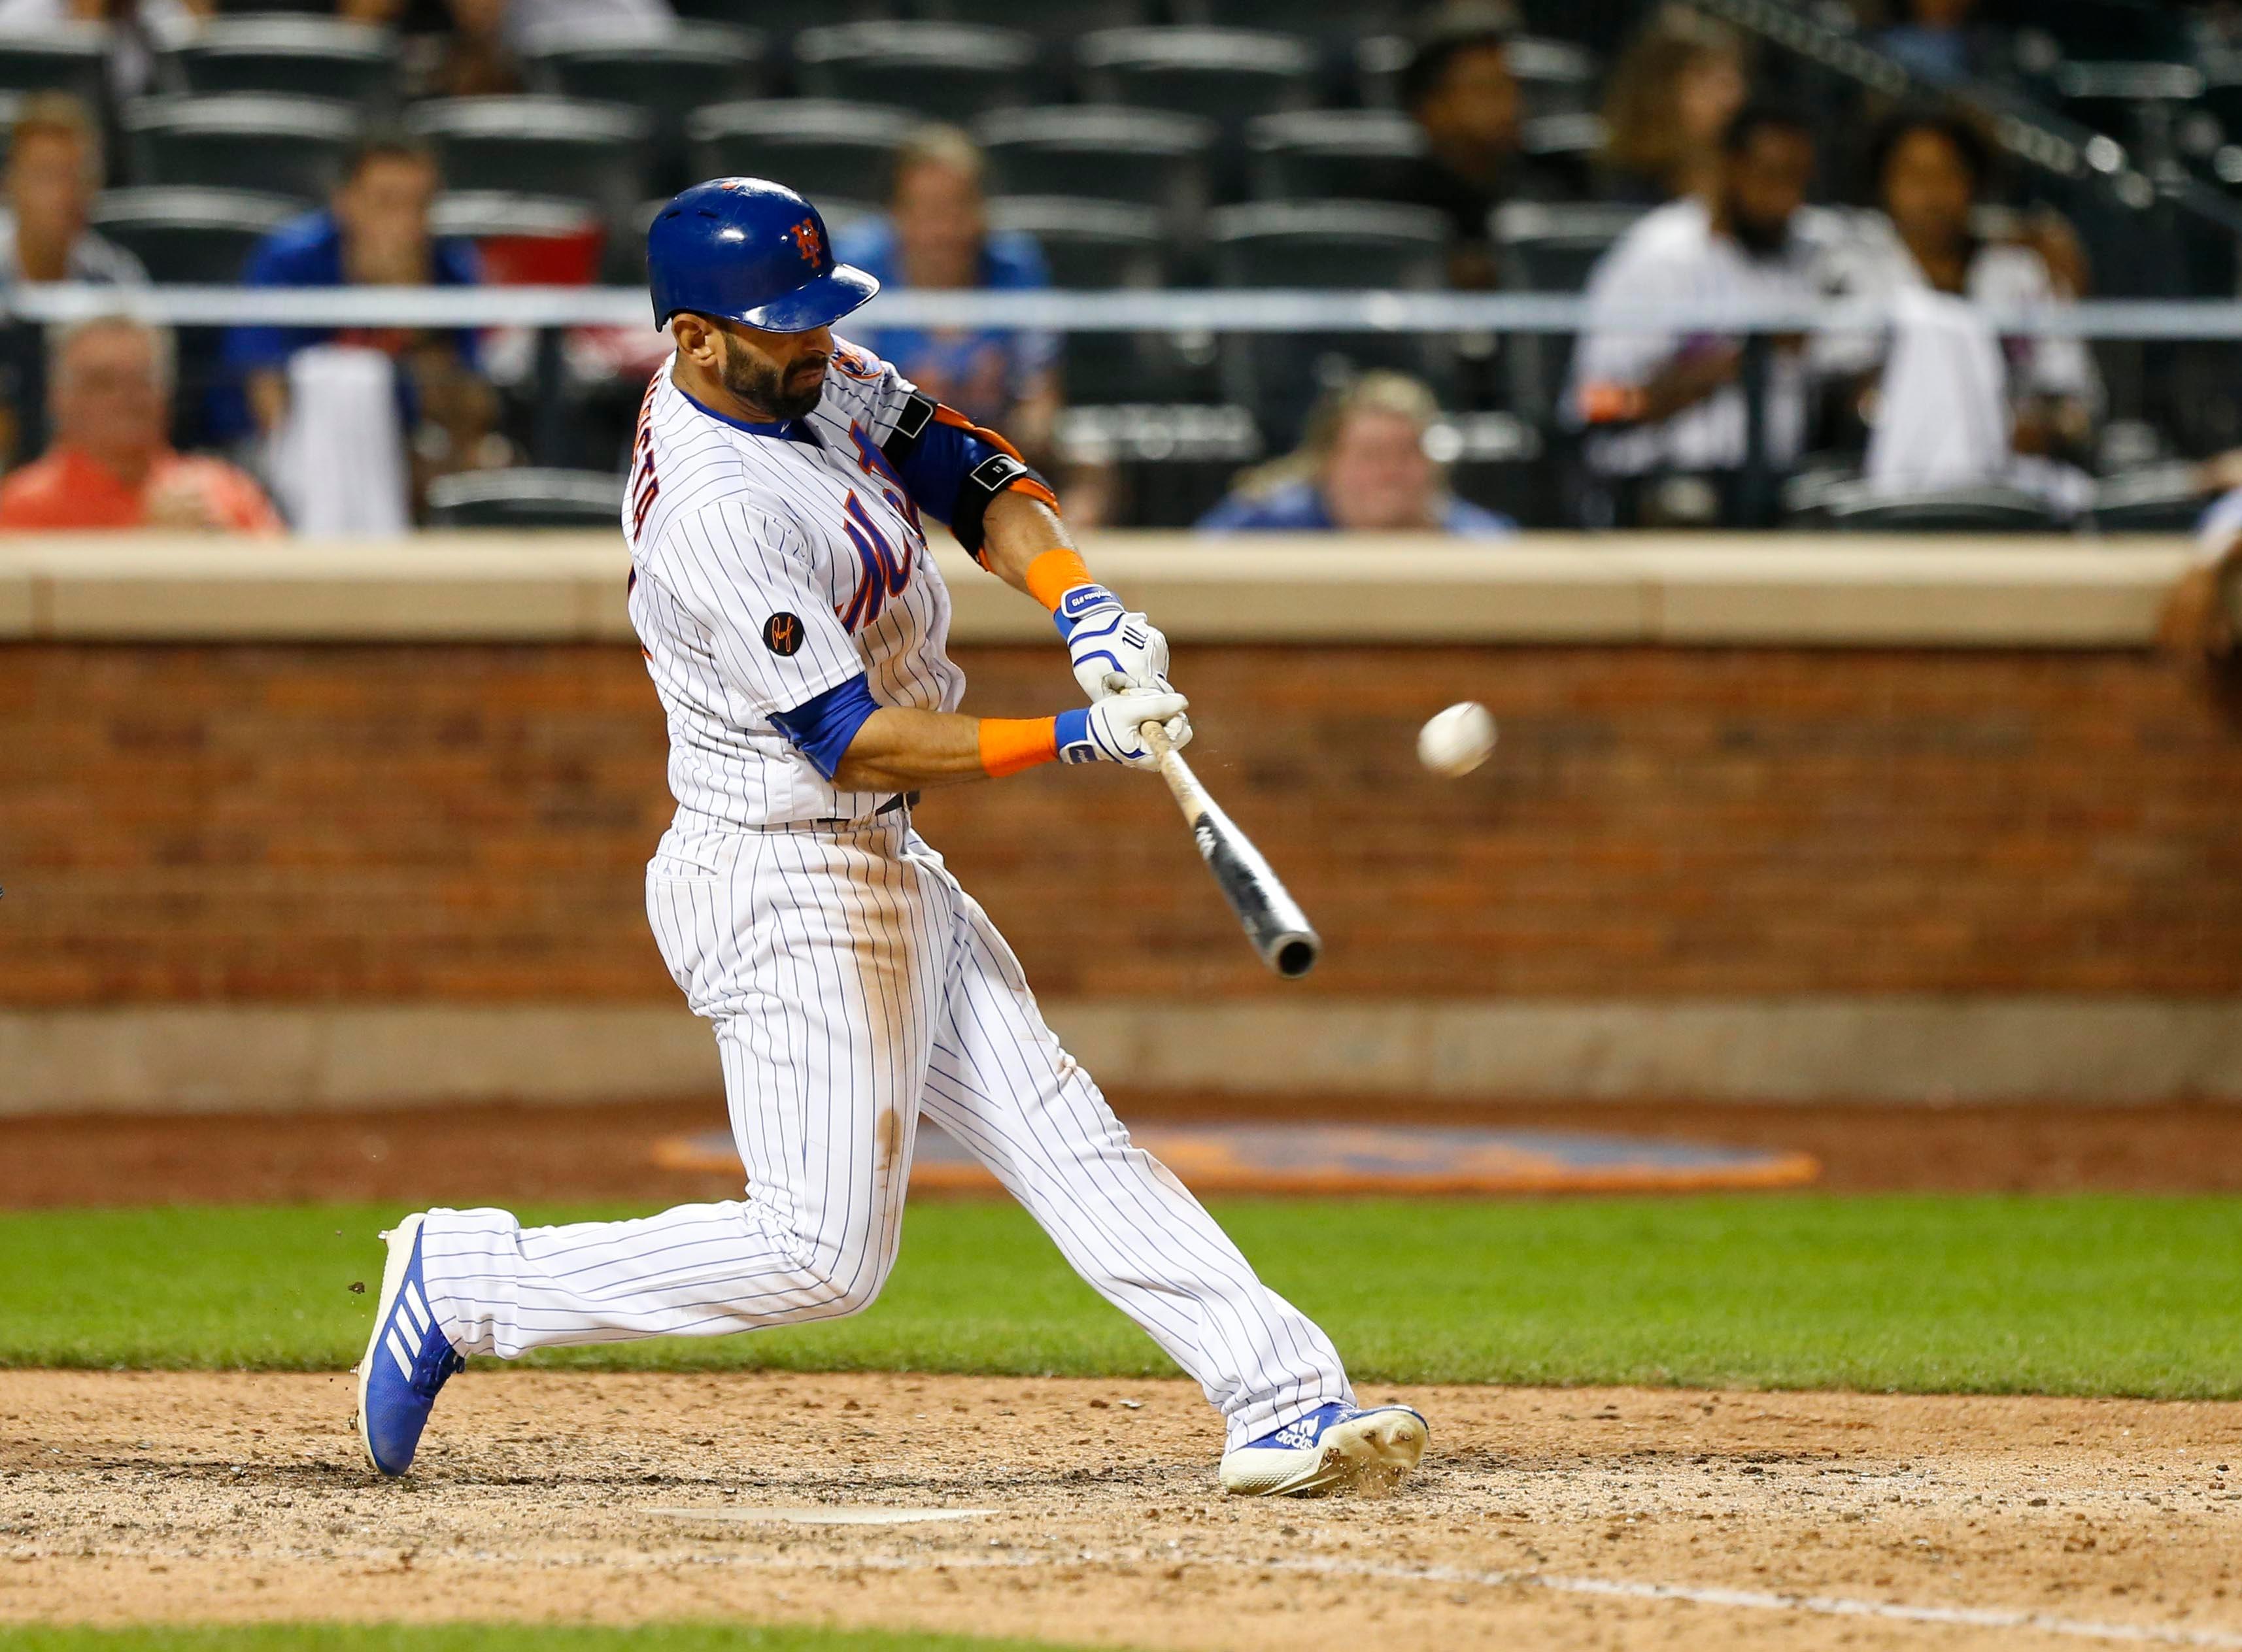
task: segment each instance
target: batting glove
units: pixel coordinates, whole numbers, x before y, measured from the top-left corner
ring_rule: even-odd
[[[1166,688],[1170,655],[1168,641],[1143,613],[1128,610],[1111,591],[1095,583],[1078,586],[1064,593],[1053,617],[1068,648],[1073,672],[1086,695],[1094,702],[1131,688]]]
[[[1185,712],[1188,703],[1184,695],[1165,689],[1125,688],[1111,694],[1091,707],[1063,712],[1057,719],[1057,745],[1059,760],[1071,763],[1109,761],[1146,771],[1158,769],[1158,761],[1143,735],[1142,726],[1147,722],[1162,723],[1171,746],[1179,749],[1188,744],[1192,732]]]

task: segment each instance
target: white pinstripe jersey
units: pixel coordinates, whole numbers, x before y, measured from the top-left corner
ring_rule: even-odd
[[[928,549],[917,510],[879,452],[914,387],[878,357],[836,339],[818,407],[788,436],[748,430],[698,406],[671,382],[672,359],[654,376],[641,407],[621,520],[633,562],[629,610],[667,716],[671,747],[668,779],[681,816],[745,828],[871,815],[888,795],[836,791],[770,720],[863,672],[878,704],[952,711],[963,695],[963,673],[945,656],[951,600]]]

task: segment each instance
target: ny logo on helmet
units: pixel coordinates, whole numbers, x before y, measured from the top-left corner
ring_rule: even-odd
[[[802,260],[815,265],[818,262],[823,248],[819,228],[814,220],[806,218],[789,228],[788,232]]]

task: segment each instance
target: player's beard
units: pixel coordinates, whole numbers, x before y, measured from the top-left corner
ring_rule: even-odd
[[[727,335],[721,373],[726,389],[749,405],[767,413],[772,420],[799,419],[810,413],[820,402],[827,358],[822,355],[802,359],[782,371]]]

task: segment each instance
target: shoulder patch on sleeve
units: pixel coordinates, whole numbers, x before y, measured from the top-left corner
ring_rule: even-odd
[[[764,625],[762,635],[766,647],[775,655],[789,658],[799,651],[806,636],[802,620],[791,612],[781,611],[772,614]]]

